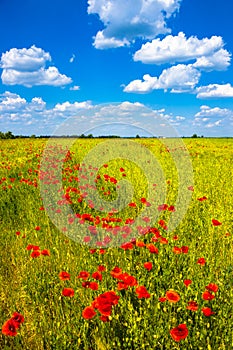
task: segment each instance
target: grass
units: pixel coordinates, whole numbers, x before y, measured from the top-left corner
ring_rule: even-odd
[[[130,154],[130,144],[122,157],[117,154],[115,141],[104,149],[104,140],[77,140],[71,147],[62,168],[62,179],[52,187],[39,178],[41,159],[47,141],[42,139],[0,140],[1,159],[0,168],[0,247],[0,316],[2,326],[16,311],[23,315],[24,321],[17,330],[17,336],[0,335],[0,348],[6,350],[81,349],[85,350],[120,349],[223,349],[227,350],[233,348],[232,320],[233,278],[232,229],[233,215],[232,181],[233,139],[184,139],[185,144],[190,155],[193,173],[193,191],[187,189],[190,176],[184,186],[188,194],[192,195],[185,217],[174,230],[168,230],[158,221],[163,220],[167,225],[172,214],[169,210],[158,211],[157,206],[165,203],[176,208],[180,181],[173,155],[160,140],[143,139],[135,141],[135,147]],[[82,312],[95,298],[108,291],[114,291],[119,298],[118,303],[112,306],[107,323],[100,319],[101,313],[95,308],[96,315],[90,319],[84,319]],[[136,234],[137,228],[132,224],[125,224],[126,219],[135,219],[146,216],[152,220],[144,225],[157,228],[142,235]],[[117,213],[102,212],[99,207],[117,200],[121,194],[120,204],[124,203],[124,197],[136,206],[125,206]],[[125,241],[136,238],[131,245],[120,246],[124,241],[121,235],[120,245],[109,227],[133,227],[132,232],[126,236]],[[118,283],[124,280],[123,276],[112,277],[112,271],[116,266],[137,280],[137,285],[131,286],[125,282],[124,288]],[[181,324],[187,324],[188,336],[178,342],[171,337],[170,330]],[[90,186],[98,175],[96,186],[99,195],[97,203],[93,205],[85,199],[85,191],[94,196]],[[84,280],[77,277],[81,271],[87,271],[90,275],[86,281],[98,283],[98,290],[83,287]],[[210,282],[219,287],[212,300],[203,300],[203,294]],[[168,301],[159,301],[171,289],[179,294],[180,300],[175,303]],[[37,258],[31,257],[33,250],[27,250],[28,245],[39,246],[39,252],[48,249],[50,256],[40,254]],[[103,233],[114,240],[106,247],[98,245]],[[149,294],[148,298],[139,298],[136,291],[139,286],[144,286]],[[105,271],[101,271],[102,280],[97,280],[91,275],[98,270],[100,265],[105,267]],[[58,196],[70,204],[57,204],[57,191],[62,182],[63,190]],[[198,305],[198,311],[187,310],[188,301],[195,301]],[[62,296],[63,288],[73,288],[74,297]],[[71,279],[61,280],[58,274],[62,271],[69,273]],[[161,165],[153,164],[154,168],[146,167],[146,160],[153,161],[153,157]],[[207,306],[215,313],[206,317],[201,310]],[[151,206],[146,207],[140,198],[150,199]],[[128,180],[133,187],[124,187],[121,179]],[[144,267],[145,262],[152,262],[151,272]],[[149,243],[158,249],[158,253],[151,253]],[[91,234],[92,227],[96,227],[100,235]],[[186,288],[184,279],[189,279],[193,282]],[[204,266],[197,263],[199,258],[205,258]],[[60,153],[52,151],[53,162]],[[222,225],[214,226],[212,219],[218,220]],[[152,215],[152,208],[156,208],[156,217]],[[82,242],[84,238],[90,241],[89,245]],[[51,193],[46,195],[43,191],[52,189]],[[154,156],[144,153],[146,148]],[[90,214],[87,221],[82,214]],[[140,214],[147,208],[149,214]],[[205,196],[207,200],[197,200]]]

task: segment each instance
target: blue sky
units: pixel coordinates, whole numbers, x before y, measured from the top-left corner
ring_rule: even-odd
[[[0,0],[0,30],[1,34],[0,47],[0,130],[4,132],[11,130],[14,134],[35,135],[50,135],[68,118],[83,117],[82,131],[88,129],[95,115],[92,110],[102,114],[100,120],[102,124],[113,122],[124,123],[123,110],[132,116],[137,112],[138,106],[152,109],[156,115],[174,128],[180,136],[190,136],[194,133],[206,136],[233,136],[233,74],[232,55],[233,49],[232,24],[233,3],[228,0],[127,0],[57,0],[56,2],[40,0]],[[146,115],[137,115],[140,127],[147,124]],[[103,112],[107,104],[109,110],[114,110],[114,117]],[[130,124],[134,118],[124,120]]]

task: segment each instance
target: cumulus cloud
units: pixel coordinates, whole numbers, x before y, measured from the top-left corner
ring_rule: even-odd
[[[114,48],[128,45],[138,37],[147,39],[151,39],[160,34],[164,34],[170,31],[167,26],[166,20],[179,10],[180,4],[182,0],[127,0],[88,0],[88,14],[97,14],[102,22],[105,28],[96,33],[94,42],[94,46],[98,49]]]
[[[75,85],[71,87],[70,88],[71,91],[76,91],[80,90],[80,86],[76,85]]]
[[[231,86],[232,85],[228,83],[226,84],[210,84],[206,86],[203,86],[196,88],[197,98],[202,99],[221,98],[233,97],[233,87]]]
[[[144,75],[142,80],[135,80],[130,82],[124,89],[125,92],[143,93],[147,93],[158,89],[162,89],[166,90],[168,89],[172,89],[172,92],[190,91],[195,87],[199,80],[200,76],[200,72],[191,65],[178,64],[180,65],[173,66],[167,69],[164,69],[159,77],[152,77],[148,74]]]
[[[195,117],[201,118],[205,121],[206,117],[209,121],[209,118],[220,118],[233,117],[233,111],[229,109],[225,108],[215,107],[212,108],[206,105],[202,105],[199,112],[195,114]]]
[[[61,112],[66,114],[66,116],[70,115],[70,113],[74,114],[75,113],[81,109],[87,109],[92,108],[92,105],[90,101],[78,102],[71,103],[67,101],[61,104],[59,103],[55,105],[54,110],[55,114],[57,112]]]
[[[199,39],[194,36],[187,38],[183,32],[180,32],[177,36],[169,35],[162,39],[155,39],[142,45],[142,47],[135,53],[133,57],[135,61],[140,61],[147,64],[160,64],[169,63],[173,64],[177,62],[181,62],[194,61],[194,67],[205,70],[222,70],[227,68],[230,64],[231,55],[227,50],[223,49],[224,43],[222,37],[218,36],[213,36],[210,38]]]
[[[195,119],[194,117],[193,125],[198,126],[203,129],[203,128],[212,129],[220,126],[226,130],[226,134],[229,133],[229,129],[233,124],[233,110],[225,108],[216,107],[212,107],[205,105],[200,106],[200,111],[195,114]]]
[[[3,68],[2,75],[1,74],[2,83],[6,85],[22,85],[27,87],[31,87],[37,85],[63,86],[71,83],[72,79],[63,74],[60,73],[56,67],[52,66],[46,67],[47,62],[51,61],[51,57],[50,54],[41,49],[33,45],[31,48],[27,49],[26,48],[20,49],[13,48],[6,52],[2,54],[0,66]]]

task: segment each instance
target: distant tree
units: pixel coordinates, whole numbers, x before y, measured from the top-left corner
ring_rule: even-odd
[[[198,137],[197,134],[193,134],[192,137],[193,138],[197,138]]]
[[[136,138],[140,138],[140,137],[137,133]]]

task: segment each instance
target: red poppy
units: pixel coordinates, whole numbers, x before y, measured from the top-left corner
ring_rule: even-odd
[[[206,262],[207,261],[203,258],[199,258],[197,262],[197,264],[204,266]]]
[[[29,255],[33,258],[36,258],[40,256],[40,252],[37,250],[35,251],[34,251]]]
[[[39,231],[41,229],[40,226],[36,226],[35,229],[37,231]]]
[[[201,310],[204,315],[208,317],[214,314],[216,313],[214,312],[213,312],[211,308],[207,307],[203,307]]]
[[[145,286],[141,286],[137,287],[135,291],[139,299],[144,298],[150,298],[150,295]]]
[[[212,222],[213,226],[218,226],[222,225],[222,223],[215,219],[212,219]]]
[[[210,284],[205,287],[208,291],[216,293],[218,290],[218,286],[217,285],[213,283],[208,283]]]
[[[151,270],[153,266],[152,262],[146,262],[145,261],[144,266],[148,271],[152,271]]]
[[[173,253],[177,254],[181,254],[182,253],[182,249],[176,246],[174,246],[172,252],[173,250]]]
[[[166,296],[167,300],[173,303],[175,303],[179,301],[180,299],[180,295],[176,292],[172,290],[168,290],[166,293]]]
[[[16,235],[18,236],[22,233],[20,231],[16,231]]]
[[[18,323],[13,320],[14,319],[10,319],[8,320],[3,324],[2,329],[2,334],[9,336],[16,336],[17,334]]]
[[[136,207],[136,203],[132,202],[127,205],[130,207]]]
[[[92,278],[96,279],[97,280],[102,281],[102,274],[98,271],[97,271],[92,274]]]
[[[87,306],[82,312],[82,314],[83,318],[88,319],[92,319],[96,314],[96,313],[93,307],[91,306]]]
[[[115,267],[114,268],[110,273],[111,276],[115,278],[117,278],[121,275],[122,271],[122,269],[117,266]]]
[[[64,271],[63,271],[59,273],[59,276],[60,280],[70,280],[70,274]]]
[[[192,280],[188,279],[186,279],[183,281],[186,287],[188,287],[192,282]]]
[[[188,190],[193,191],[194,191],[194,187],[193,186],[189,186],[188,189]]]
[[[97,282],[90,282],[89,284],[89,288],[93,290],[98,290],[98,286],[99,287]]]
[[[197,311],[198,309],[198,305],[196,301],[189,301],[188,304],[189,305],[185,308],[192,311]]]
[[[183,246],[181,247],[182,253],[187,254],[189,250],[189,247],[187,246]]]
[[[202,298],[205,300],[211,300],[215,298],[215,296],[208,291],[206,291],[202,294]]]
[[[178,342],[183,339],[185,339],[188,335],[188,330],[186,324],[181,324],[179,325],[171,330],[170,329],[170,334],[174,341]]]
[[[150,243],[146,245],[146,248],[151,252],[149,253],[153,253],[158,254],[159,252],[157,247],[155,246],[153,245],[155,244]]]
[[[50,251],[46,249],[45,249],[41,251],[41,254],[45,256],[50,256]]]
[[[11,320],[12,320],[18,324],[18,328],[24,321],[24,316],[21,314],[17,312],[14,312],[11,318]]]
[[[197,198],[198,201],[203,201],[208,199],[206,198],[208,197],[204,196],[200,198]]]
[[[162,204],[160,205],[159,205],[157,209],[159,210],[157,211],[164,211],[168,209],[168,205],[166,204]]]
[[[101,314],[100,319],[104,322],[109,322],[110,320],[108,316],[102,315]]]
[[[171,212],[175,212],[176,210],[174,206],[172,205],[170,206],[169,206],[167,210]]]
[[[84,280],[88,279],[88,278],[90,275],[90,273],[86,271],[81,271],[77,277],[78,278],[80,278]]]
[[[106,267],[102,265],[99,265],[98,267],[98,271],[105,271],[106,269]]]
[[[98,309],[101,314],[105,316],[110,316],[112,311],[112,306],[118,304],[118,301],[120,297],[116,295],[117,294],[113,291],[108,291],[100,295],[93,301],[92,306],[96,309]]]
[[[167,298],[166,297],[160,297],[157,299],[161,302],[163,302],[167,301]]]
[[[74,290],[71,288],[64,288],[62,292],[62,295],[66,297],[73,297],[74,295]]]

